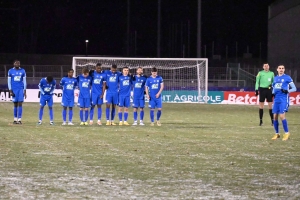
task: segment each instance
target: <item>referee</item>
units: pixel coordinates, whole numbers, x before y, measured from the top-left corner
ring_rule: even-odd
[[[256,79],[255,91],[255,95],[258,96],[259,94],[259,115],[260,121],[259,125],[261,126],[263,123],[263,111],[265,99],[267,100],[269,109],[269,114],[271,118],[272,125],[273,125],[273,121],[272,104],[272,88],[271,88],[274,78],[274,74],[273,72],[269,70],[269,64],[267,63],[266,62],[263,66],[263,70],[258,73]]]

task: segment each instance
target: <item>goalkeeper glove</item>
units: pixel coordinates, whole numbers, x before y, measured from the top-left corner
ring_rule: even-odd
[[[282,92],[286,94],[290,93],[288,91],[288,90],[281,89]]]
[[[255,90],[255,96],[258,96],[259,93],[258,90]]]

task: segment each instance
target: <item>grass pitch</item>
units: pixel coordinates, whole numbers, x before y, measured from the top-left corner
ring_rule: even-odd
[[[56,103],[54,112],[56,125],[50,127],[47,108],[45,107],[43,125],[36,126],[39,104],[24,103],[23,125],[11,125],[12,119],[12,103],[0,103],[0,199],[300,199],[300,138],[299,107],[292,107],[287,115],[288,122],[291,134],[291,139],[285,142],[280,140],[274,141],[270,140],[274,133],[266,108],[263,127],[258,127],[258,108],[253,106],[220,105],[178,104],[164,104],[161,121],[162,127],[149,127],[149,110],[146,108],[145,117],[146,126],[89,126],[79,127],[78,111],[75,107],[74,118],[75,126],[61,126],[61,107]],[[128,122],[132,123],[132,113]],[[284,132],[280,123],[280,132]]]

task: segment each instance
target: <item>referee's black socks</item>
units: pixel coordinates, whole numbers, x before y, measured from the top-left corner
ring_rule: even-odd
[[[263,109],[259,109],[259,117],[261,121],[263,118]]]

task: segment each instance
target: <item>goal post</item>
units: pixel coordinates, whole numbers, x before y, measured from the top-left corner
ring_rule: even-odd
[[[207,103],[208,99],[208,58],[133,58],[111,57],[73,57],[72,66],[75,76],[81,74],[82,68],[94,69],[97,63],[102,63],[102,70],[109,70],[113,64],[116,64],[119,71],[125,66],[130,69],[130,73],[134,73],[138,67],[142,67],[145,75],[150,77],[151,73],[151,68],[156,67],[158,70],[158,75],[163,77],[164,83],[164,90],[162,96],[164,102],[184,102]]]

